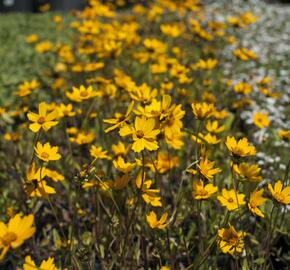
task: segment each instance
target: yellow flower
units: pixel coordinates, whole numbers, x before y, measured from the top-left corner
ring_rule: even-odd
[[[109,155],[107,155],[107,151],[102,149],[102,147],[98,147],[94,145],[92,145],[90,149],[90,154],[93,158],[98,159],[106,159],[110,160],[111,159]]]
[[[263,218],[264,216],[264,214],[258,207],[262,205],[266,202],[267,199],[262,196],[264,191],[262,188],[261,190],[257,190],[253,192],[250,194],[250,198],[248,203],[248,207],[249,209],[252,213],[257,215]]]
[[[146,217],[147,222],[152,229],[163,229],[169,224],[166,224],[166,219],[167,221],[168,214],[167,212],[163,213],[160,219],[158,221],[156,213],[153,211],[151,211],[148,216],[147,214]]]
[[[233,167],[234,172],[240,176],[240,177],[244,178],[249,181],[255,182],[259,182],[263,179],[262,178],[260,175],[261,168],[256,164],[250,164],[243,162],[239,164],[234,164]]]
[[[56,146],[51,147],[50,143],[46,143],[43,145],[39,142],[38,142],[35,148],[34,147],[37,157],[40,159],[46,162],[59,160],[61,157],[61,156],[58,152],[58,147]]]
[[[205,126],[208,132],[213,133],[219,133],[224,131],[225,127],[224,125],[219,126],[219,125],[218,121],[207,121],[206,125]]]
[[[39,83],[35,80],[31,80],[33,81],[24,81],[20,86],[19,84],[18,91],[17,90],[16,95],[21,96],[19,97],[23,97],[29,95],[32,91],[38,87],[39,87]]]
[[[136,163],[125,162],[124,158],[120,156],[116,159],[118,160],[113,160],[113,164],[116,169],[126,174],[130,172],[135,168],[136,164]]]
[[[182,30],[181,25],[175,24],[162,24],[160,27],[162,33],[166,35],[174,38],[179,36],[181,34]]]
[[[53,45],[50,41],[46,40],[41,42],[40,42],[37,44],[36,44],[35,48],[36,52],[40,53],[41,54],[52,50],[53,49]]]
[[[57,171],[46,168],[45,167],[45,172],[46,176],[53,180],[54,182],[63,181],[65,179],[63,175],[58,172]]]
[[[134,105],[134,102],[131,102],[128,107],[125,115],[124,115],[120,113],[115,113],[115,118],[107,119],[102,120],[106,123],[107,123],[114,125],[110,127],[106,129],[105,128],[105,133],[107,133],[119,127],[121,127],[125,125],[130,118],[130,115]]]
[[[279,130],[278,132],[279,136],[283,139],[289,139],[290,141],[290,130]]]
[[[268,187],[269,191],[270,191],[273,198],[279,203],[285,204],[289,204],[290,202],[290,186],[284,187],[283,186],[281,181],[279,180],[275,183],[274,188],[269,182]]]
[[[58,107],[59,117],[61,117],[61,118],[66,116],[71,117],[76,115],[77,114],[73,111],[73,107],[72,104],[67,104],[67,105],[63,103],[61,103]]]
[[[38,35],[34,34],[30,34],[32,35],[26,36],[26,42],[29,43],[34,43],[38,41],[39,39]]]
[[[217,197],[217,198],[223,207],[224,205],[229,211],[233,211],[238,210],[239,206],[246,204],[244,200],[245,196],[246,195],[237,193],[236,195],[235,190],[228,190],[224,188],[223,190],[222,188],[222,195]]]
[[[257,127],[261,128],[268,127],[270,124],[270,120],[268,119],[268,115],[269,114],[265,113],[256,112],[253,116],[253,122]]]
[[[126,145],[122,142],[120,140],[117,144],[113,144],[111,147],[112,150],[115,156],[126,156],[127,152],[128,154],[129,148],[130,147],[126,147]]]
[[[240,82],[236,84],[235,84],[233,88],[236,93],[241,93],[245,95],[246,95],[250,94],[252,90],[252,86],[249,83],[245,82]]]
[[[217,65],[218,61],[216,59],[212,59],[210,58],[206,60],[201,59],[195,64],[191,66],[194,70],[197,69],[211,70],[212,69]]]
[[[200,103],[198,102],[194,102],[196,103],[192,103],[191,105],[193,113],[197,119],[198,119],[202,120],[210,117],[213,113],[215,108],[213,104],[209,104],[205,102]]]
[[[227,253],[232,255],[236,253],[240,253],[243,251],[244,245],[244,240],[245,232],[237,232],[233,226],[228,227],[230,228],[222,228],[218,230],[218,237],[217,241],[219,245],[219,246],[223,253]]]
[[[23,216],[23,218],[21,214],[17,214],[12,218],[10,219],[7,225],[1,221],[0,222],[0,250],[2,250],[0,257],[0,261],[2,261],[10,248],[15,249],[22,245],[23,244],[25,240],[32,237],[36,230],[34,226],[33,227],[34,220],[34,216],[31,214],[27,216]]]
[[[254,146],[249,145],[248,140],[247,138],[243,138],[238,141],[233,137],[231,137],[227,136],[226,141],[225,143],[228,149],[232,154],[234,156],[238,156],[242,157],[251,156],[256,154],[256,150]]]
[[[39,112],[38,114],[31,112],[30,111],[27,115],[28,119],[33,123],[29,125],[29,129],[34,132],[38,132],[41,128],[47,131],[52,127],[58,124],[58,122],[56,121],[52,121],[54,120],[58,117],[58,113],[57,110],[54,110],[49,113],[47,113],[49,106],[45,102],[41,102],[39,105]]]
[[[198,143],[199,144],[204,144],[206,141],[206,143],[211,145],[212,144],[216,144],[220,142],[220,140],[216,137],[217,136],[210,133],[205,134],[207,135],[203,135],[202,133],[198,133],[198,136],[193,135],[191,136],[192,140]]]
[[[159,149],[158,142],[156,141],[156,137],[160,132],[161,131],[157,129],[153,129],[155,128],[155,120],[151,118],[149,119],[144,118],[146,117],[136,117],[135,119],[135,123],[134,127],[131,127],[127,125],[121,128],[119,132],[121,136],[126,136],[132,134],[133,141],[132,150],[135,152],[140,152],[145,149],[147,149],[150,151]]]
[[[212,184],[211,183],[209,184],[204,185],[204,182],[201,180],[196,180],[198,181],[194,181],[193,186],[193,195],[194,199],[198,200],[202,200],[210,198],[213,194],[217,192],[218,188]]]
[[[57,268],[55,264],[54,263],[54,258],[49,257],[47,260],[43,260],[38,268],[35,263],[32,259],[31,256],[27,256],[26,255],[25,260],[23,267],[23,270],[35,270],[39,269],[44,270],[60,270],[60,268]]]
[[[254,51],[250,50],[249,50],[246,48],[242,48],[234,50],[233,54],[240,59],[244,61],[255,60],[257,59],[257,56]]]
[[[213,161],[208,160],[208,158],[206,157],[202,159],[201,159],[199,163],[198,165],[197,163],[198,171],[198,172],[202,174],[203,176],[209,180],[212,180],[214,175],[222,171],[218,168],[214,168],[215,162]],[[190,173],[195,174],[197,173],[197,171],[190,169],[186,170]]]
[[[76,137],[71,137],[68,139],[72,142],[76,143],[80,145],[87,144],[91,143],[94,139],[95,137],[94,133],[87,131],[77,131]],[[71,131],[76,131],[74,130],[73,130]]]
[[[97,96],[97,92],[93,90],[92,86],[90,86],[86,88],[82,85],[78,88],[77,87],[73,87],[73,91],[71,92],[66,92],[67,97],[71,100],[79,103],[86,100],[90,99],[96,96]]]
[[[109,184],[111,188],[116,190],[120,190],[126,187],[128,184],[130,180],[130,178],[128,174],[123,174],[122,176],[118,176],[114,181],[110,181]]]

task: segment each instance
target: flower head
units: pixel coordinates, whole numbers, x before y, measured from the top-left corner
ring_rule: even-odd
[[[269,182],[268,187],[268,188],[273,198],[279,203],[285,204],[289,204],[290,202],[290,186],[284,187],[283,186],[281,181],[279,180],[275,183],[274,188]]]
[[[194,181],[193,186],[193,195],[194,199],[198,200],[202,200],[210,198],[213,194],[217,192],[217,187],[210,183],[205,185],[204,186],[204,182],[201,180],[196,180],[198,181]]]
[[[257,127],[261,128],[268,127],[270,124],[270,120],[268,119],[268,115],[269,114],[265,113],[256,112],[253,116],[253,122]]]
[[[245,199],[245,195],[243,194],[236,193],[235,190],[228,190],[224,188],[222,190],[222,195],[218,196],[217,198],[221,204],[221,205],[225,207],[230,211],[234,211],[238,210],[239,206],[240,206],[245,204],[244,197]]]
[[[50,143],[46,143],[42,145],[39,141],[35,147],[35,151],[38,158],[46,162],[58,160],[62,157],[61,156],[58,152],[58,147],[56,146],[51,146]]]
[[[161,218],[158,221],[156,213],[153,211],[151,211],[148,216],[147,214],[146,217],[147,222],[152,229],[163,229],[167,226],[166,222],[168,215],[166,212],[162,214]]]
[[[45,270],[60,270],[60,268],[57,268],[55,264],[54,263],[54,258],[49,257],[47,260],[43,260],[38,268],[35,263],[32,259],[31,256],[27,256],[26,255],[25,260],[23,267],[23,270],[34,270],[38,269]]]
[[[198,119],[202,120],[210,117],[213,113],[215,108],[213,104],[209,104],[205,102],[200,103],[198,102],[194,102],[196,103],[192,103],[191,105],[193,113],[197,119]]]
[[[240,177],[252,182],[258,182],[262,181],[262,178],[260,174],[261,168],[256,164],[250,164],[243,162],[239,164],[234,164],[233,167],[234,172],[240,176]]]
[[[225,143],[228,149],[232,154],[234,156],[242,157],[255,155],[256,153],[256,148],[253,146],[249,145],[248,140],[247,138],[243,138],[238,141],[233,137],[231,137],[227,136],[226,141]]]
[[[47,112],[49,107],[45,102],[41,102],[39,105],[39,112],[38,114],[31,112],[30,111],[27,115],[28,119],[33,123],[29,125],[29,129],[34,132],[38,132],[41,128],[46,131],[47,131],[52,127],[58,124],[58,122],[54,120],[58,117],[58,113],[57,109],[54,110],[49,113]]]
[[[264,213],[259,209],[259,206],[263,205],[266,201],[267,199],[262,196],[264,191],[262,188],[261,190],[257,190],[253,192],[250,194],[250,198],[248,203],[248,207],[249,209],[252,213],[261,217],[264,217]]]

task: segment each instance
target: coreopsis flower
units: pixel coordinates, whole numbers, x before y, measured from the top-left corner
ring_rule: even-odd
[[[131,98],[134,100],[139,102],[143,105],[147,105],[151,104],[152,100],[157,96],[157,89],[153,89],[153,91],[150,86],[149,86],[145,83],[143,83],[143,84],[139,86],[135,86],[130,93]]]
[[[123,142],[119,141],[117,144],[113,144],[111,147],[111,148],[113,152],[116,157],[121,156],[126,156],[129,150],[129,146],[128,148]]]
[[[55,182],[63,181],[65,179],[63,175],[58,172],[59,171],[48,169],[49,168],[45,168],[45,173],[46,177],[47,177],[54,181]]]
[[[77,131],[76,136],[74,137],[70,137],[69,140],[70,141],[75,143],[79,145],[88,144],[92,142],[95,138],[95,134],[93,132],[87,131]]]
[[[211,145],[219,143],[220,141],[216,136],[216,135],[209,133],[208,133],[205,135],[201,134],[203,133],[198,133],[198,136],[193,135],[191,136],[192,140],[198,143],[198,144],[202,144],[206,143]]]
[[[34,80],[30,81],[25,81],[21,84],[19,85],[18,90],[15,94],[21,97],[27,96],[34,90],[39,87],[39,85],[38,81]]]
[[[106,159],[110,160],[111,159],[109,155],[108,155],[106,150],[103,150],[101,146],[99,147],[98,147],[94,145],[92,145],[90,149],[90,154],[93,158],[98,159]]]
[[[290,141],[290,130],[279,130],[278,132],[279,136],[283,139],[289,139]]]
[[[34,43],[38,41],[39,39],[38,35],[34,34],[32,34],[27,36],[26,37],[26,42],[29,43]]]
[[[3,137],[5,139],[3,140],[10,141],[14,141],[12,142],[19,141],[21,137],[22,136],[18,133],[12,133],[6,132]]]
[[[250,198],[248,204],[247,204],[250,211],[254,214],[259,216],[263,218],[264,217],[264,213],[258,207],[262,205],[268,200],[262,196],[264,191],[262,188],[261,190],[257,190],[253,192],[250,194]]]
[[[268,119],[268,115],[269,114],[265,113],[256,112],[253,116],[252,121],[253,119],[253,123],[258,127],[261,128],[268,127],[270,124],[270,120]]]
[[[125,162],[124,158],[120,156],[118,156],[117,160],[113,160],[113,164],[116,169],[126,174],[130,172],[135,168],[136,164],[136,163]]]
[[[205,127],[206,128],[208,132],[213,133],[220,133],[224,131],[225,130],[225,126],[223,125],[219,126],[219,125],[218,121],[214,120],[216,121],[207,121]]]
[[[250,50],[246,48],[242,48],[234,50],[233,54],[238,58],[244,61],[255,60],[257,59],[257,56],[254,51]]]
[[[194,70],[197,69],[211,70],[212,69],[217,65],[218,61],[216,59],[212,59],[210,58],[206,60],[202,59],[200,59],[196,64],[192,65],[192,67]]]
[[[192,192],[194,199],[199,200],[204,200],[210,198],[213,194],[217,192],[218,188],[212,184],[211,183],[204,185],[204,183],[202,180],[198,180],[193,182],[193,190]]]
[[[44,179],[46,176],[46,168],[42,167],[43,168],[36,169],[36,167],[35,163],[32,163],[26,175],[27,180],[26,181],[24,187],[24,189],[28,196],[33,197],[44,197],[50,194],[52,194],[56,193],[55,189],[52,187],[47,185],[46,181]]]
[[[9,250],[10,248],[15,249],[22,245],[24,241],[32,237],[37,229],[33,226],[34,221],[34,217],[33,214],[28,215],[22,217],[22,215],[18,213],[13,217],[9,220],[8,224],[2,223],[4,222],[0,221],[0,247],[1,253],[0,258],[0,262],[3,260],[6,254]]]
[[[238,210],[240,206],[245,204],[244,197],[245,199],[245,195],[243,194],[236,193],[235,190],[228,190],[224,188],[222,190],[222,195],[218,196],[217,198],[222,206],[226,207],[228,210],[229,211],[234,211]]]
[[[249,83],[245,82],[239,82],[233,86],[234,91],[237,93],[241,93],[245,95],[246,95],[250,94],[252,90],[252,87]]]
[[[152,171],[153,170],[157,169],[159,173],[164,173],[171,169],[176,168],[179,166],[179,157],[170,155],[168,153],[164,152],[158,152],[155,166],[151,166]]]
[[[289,204],[290,202],[290,186],[283,187],[283,185],[281,181],[279,180],[274,184],[274,188],[269,182],[268,187],[268,188],[274,200],[279,203],[284,204]]]
[[[67,105],[63,103],[61,103],[58,107],[58,111],[59,115],[58,115],[60,118],[68,116],[66,117],[72,117],[76,115],[76,112],[73,111],[73,105],[71,104],[67,104]]]
[[[134,104],[134,102],[131,102],[128,107],[126,112],[124,115],[120,113],[115,113],[115,118],[107,119],[102,120],[106,123],[111,124],[112,124],[112,126],[106,129],[105,128],[105,133],[107,133],[119,127],[121,127],[128,123],[129,118],[130,120],[130,115],[132,111]]]
[[[23,265],[23,270],[34,270],[38,269],[45,270],[59,270],[61,269],[57,267],[54,262],[54,258],[49,257],[47,260],[43,260],[38,268],[35,263],[32,259],[31,256],[26,256],[25,259],[25,261]]]
[[[36,52],[40,53],[41,54],[45,53],[52,50],[53,49],[53,45],[50,41],[46,40],[41,42],[40,42],[36,44],[35,48]]]
[[[178,37],[181,33],[182,32],[182,28],[181,25],[177,24],[162,24],[160,27],[161,32],[166,35],[174,38]]]
[[[235,156],[242,157],[251,156],[256,154],[256,148],[253,146],[249,145],[248,139],[247,138],[243,138],[238,141],[233,137],[231,137],[227,136],[226,141],[225,143],[228,149],[234,157]]]
[[[146,180],[146,175],[141,173],[139,173],[136,178],[135,183],[136,187],[142,191],[142,197],[144,201],[154,207],[161,207],[162,205],[161,201],[161,197],[159,196],[160,190],[151,188],[152,182],[152,180]]]
[[[148,216],[147,214],[146,217],[147,222],[152,229],[164,229],[168,224],[166,222],[168,215],[168,213],[167,212],[163,213],[160,219],[158,221],[156,213],[153,211],[151,211]]]
[[[262,177],[260,174],[261,168],[256,164],[250,164],[243,162],[239,164],[233,164],[233,171],[243,179],[253,182],[258,182],[262,181]]]
[[[197,119],[202,120],[203,120],[210,117],[213,113],[215,108],[214,104],[209,104],[205,102],[200,103],[198,102],[194,102],[196,103],[192,103],[191,105],[193,113]]]
[[[48,113],[49,106],[46,102],[41,102],[39,105],[39,112],[38,114],[31,112],[30,111],[27,115],[28,119],[33,123],[29,125],[29,129],[34,132],[38,132],[41,128],[45,131],[47,131],[52,127],[58,124],[58,121],[53,121],[56,120],[58,116],[58,112],[57,109],[54,110]]]
[[[227,253],[232,255],[236,253],[240,253],[243,251],[244,245],[244,240],[245,232],[239,231],[241,232],[236,231],[236,229],[232,226],[231,226],[227,228],[222,228],[218,230],[218,238],[217,240],[219,247],[223,253]]]
[[[92,86],[88,86],[87,89],[85,86],[81,85],[79,88],[75,87],[73,87],[72,92],[66,92],[66,96],[71,100],[79,103],[89,99],[93,98],[97,96],[97,92],[93,90]]]
[[[109,181],[109,184],[111,188],[116,190],[120,190],[126,187],[128,184],[130,180],[130,178],[128,174],[124,174],[120,176],[119,176],[115,179],[113,180],[115,181]]]
[[[222,171],[218,168],[214,168],[215,162],[216,161],[211,161],[206,157],[202,159],[201,159],[199,163],[197,165],[197,170],[192,169],[188,169],[187,172],[194,174],[201,173],[206,179],[211,180],[213,179],[214,175]]]
[[[36,146],[37,147],[34,147],[37,157],[45,162],[60,160],[61,156],[58,152],[58,146],[51,146],[50,143],[41,144],[39,141]]]
[[[144,149],[148,149],[149,151],[156,150],[159,148],[156,138],[160,131],[159,129],[155,129],[155,120],[152,118],[148,119],[144,117],[136,117],[134,127],[127,125],[121,128],[119,133],[123,138],[123,136],[132,135],[133,142],[132,146],[132,150],[135,152],[140,152],[144,150]]]

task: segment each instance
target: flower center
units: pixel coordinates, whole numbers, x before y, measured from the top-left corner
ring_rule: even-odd
[[[207,190],[203,189],[199,191],[199,195],[201,196],[205,196],[208,195],[208,194]]]
[[[42,158],[47,159],[49,156],[49,154],[45,152],[44,151],[41,155]]]
[[[229,203],[233,203],[234,202],[233,198],[229,198],[228,201]]]
[[[138,130],[137,132],[136,130],[136,136],[140,139],[144,137],[144,132],[142,130]]]
[[[88,92],[87,90],[82,90],[84,91],[80,91],[80,96],[83,97],[87,97],[89,93]]]
[[[10,246],[11,243],[17,239],[17,235],[13,232],[7,232],[1,239],[3,245],[6,246]]]
[[[41,124],[45,123],[45,117],[41,116],[41,118],[40,116],[37,122],[39,123],[37,124]]]

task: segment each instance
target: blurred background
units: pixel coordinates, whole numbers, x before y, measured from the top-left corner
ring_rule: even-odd
[[[74,9],[80,9],[84,7],[87,1],[85,0],[0,0],[0,12],[42,12],[51,10],[52,11],[58,10],[61,11],[66,11]],[[101,2],[119,2],[118,6],[125,6],[133,2],[144,2],[146,1],[126,0],[117,0],[113,1],[105,0]],[[266,2],[271,3],[290,3],[290,0],[265,0]],[[252,2],[246,0],[243,1],[248,2]],[[257,2],[259,1],[252,1]],[[207,2],[209,1],[204,1]]]

